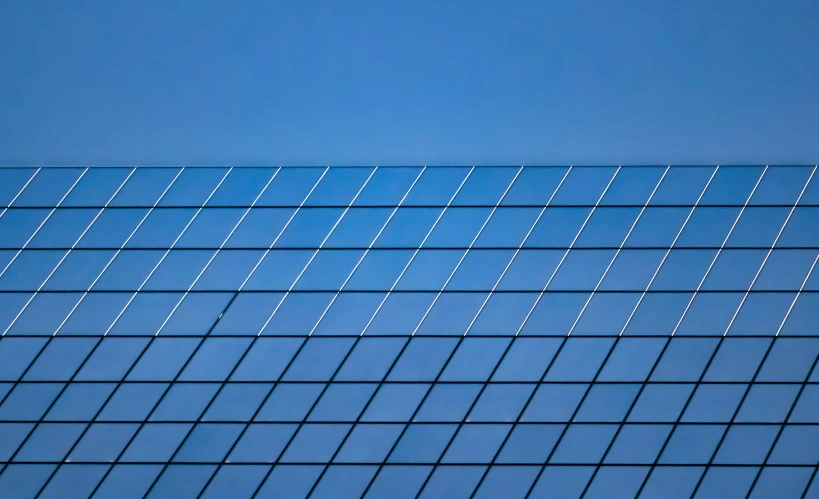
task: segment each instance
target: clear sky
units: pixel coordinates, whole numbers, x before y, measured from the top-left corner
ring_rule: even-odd
[[[760,0],[416,1],[208,1],[8,0],[0,4],[0,164],[272,164],[559,164],[816,163],[819,159],[819,3],[814,0]]]

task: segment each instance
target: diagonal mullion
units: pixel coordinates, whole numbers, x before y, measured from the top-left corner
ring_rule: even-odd
[[[0,212],[0,216],[1,218],[14,203],[17,199],[34,179],[41,170],[41,167],[37,167],[34,172],[24,184],[14,197],[9,201],[7,206],[3,208]]]

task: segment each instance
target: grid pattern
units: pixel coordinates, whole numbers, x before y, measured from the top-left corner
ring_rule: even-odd
[[[819,498],[819,332],[819,177],[816,166],[643,167],[19,168],[0,172],[0,498],[508,498]]]

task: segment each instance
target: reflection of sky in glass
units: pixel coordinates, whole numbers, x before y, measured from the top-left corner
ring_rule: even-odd
[[[0,497],[51,497],[67,487],[83,497],[218,497],[276,493],[291,497],[389,497],[540,497],[550,491],[564,496],[605,497],[611,489],[625,497],[724,497],[725,491],[756,497],[798,497],[813,484],[819,429],[817,277],[819,192],[815,167],[608,167],[370,168],[5,169],[0,179]]]

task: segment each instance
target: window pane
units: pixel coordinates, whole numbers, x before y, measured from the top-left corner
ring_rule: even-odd
[[[201,206],[210,195],[214,192],[221,181],[229,174],[229,170],[225,168],[185,168],[167,192],[159,202],[157,206]]]
[[[302,203],[327,170],[323,168],[282,168],[256,203],[257,206],[297,206]]]
[[[552,205],[592,205],[596,204],[617,172],[617,168],[611,167],[573,167],[552,200]]]
[[[553,196],[561,182],[569,170],[567,167],[524,167],[517,179],[512,186],[501,204],[506,205],[524,205],[545,206]]]
[[[672,166],[668,171],[651,200],[651,205],[693,205],[704,190],[715,169],[714,167]]]
[[[519,167],[479,167],[474,169],[452,202],[452,206],[465,205],[495,205],[499,203],[503,194],[511,184],[520,169]]]
[[[412,167],[379,167],[357,198],[354,204],[356,206],[374,206],[379,205],[383,206],[398,205],[401,200],[408,192],[410,188],[422,172],[422,168]]]
[[[660,181],[666,169],[665,167],[622,167],[604,196],[600,203],[602,206],[609,205],[642,205],[647,202],[651,194]]]
[[[180,168],[138,168],[110,203],[110,206],[128,206],[149,207],[154,205],[166,190],[180,174]]]
[[[32,178],[34,175],[40,173],[34,168],[5,168],[0,171],[0,206],[8,206],[15,198]]]
[[[342,167],[328,169],[321,181],[305,201],[305,206],[317,206],[346,205],[350,204],[357,194],[366,183],[373,173],[374,168]]]
[[[808,181],[814,167],[802,166],[776,166],[768,168],[749,203],[753,205],[790,204],[795,203]]]
[[[224,206],[228,205],[239,206],[249,206],[263,190],[279,170],[276,168],[234,168],[211,197],[208,202],[208,206]]]
[[[439,206],[446,205],[453,197],[472,169],[461,167],[428,167],[404,200],[404,205],[413,206],[435,205]]]
[[[32,206],[53,207],[58,205],[80,179],[89,170],[81,168],[45,168],[40,170],[14,202],[14,206]]]
[[[129,168],[103,168],[98,167],[89,169],[60,206],[103,206],[111,200],[129,176],[133,170]]]
[[[708,188],[702,198],[701,203],[711,205],[741,205],[746,202],[763,172],[764,167],[734,166],[720,166],[717,171]]]

